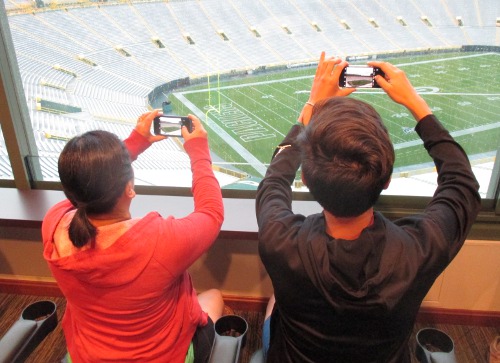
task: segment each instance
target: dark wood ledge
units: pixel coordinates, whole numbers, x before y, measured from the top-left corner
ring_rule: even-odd
[[[14,188],[0,188],[0,199],[2,206],[0,210],[0,226],[11,227],[39,228],[46,212],[50,207],[65,198],[64,192],[56,190],[21,190]],[[219,238],[236,239],[257,239],[257,224],[255,214],[255,199],[224,198],[225,218]],[[189,196],[142,195],[137,195],[132,203],[131,212],[133,217],[141,217],[152,211],[157,211],[165,217],[171,215],[179,218],[188,215],[194,209],[193,198]],[[294,201],[294,210],[299,213],[310,214],[321,210],[317,203],[309,201]]]
[[[64,194],[61,190],[41,189],[22,190],[14,188],[0,188],[0,226],[11,227],[39,228],[46,212],[51,206],[65,198]],[[237,239],[241,240],[256,239],[258,228],[255,215],[255,198],[246,198],[224,197],[225,219],[219,237],[225,239]],[[131,210],[133,217],[141,217],[152,211],[156,211],[165,217],[170,215],[180,218],[190,214],[194,208],[193,199],[190,195],[170,195],[138,194],[132,203]],[[479,240],[499,240],[500,232],[500,217],[491,212],[487,213],[483,211],[472,228],[468,238]],[[377,204],[377,209],[382,211],[389,219],[393,219],[420,212],[420,209],[404,210],[398,204],[400,198],[396,198],[395,204],[390,207],[383,203]],[[316,201],[298,199],[293,201],[294,212],[306,215],[319,212],[323,210]]]

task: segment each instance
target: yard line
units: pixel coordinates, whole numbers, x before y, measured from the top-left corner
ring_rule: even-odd
[[[209,127],[215,132],[232,148],[251,166],[259,173],[263,176],[266,172],[267,169],[265,165],[246,149],[213,120],[206,114],[185,97],[183,94],[175,93],[174,95],[185,105],[201,120],[205,119],[205,124]]]
[[[444,62],[450,60],[462,59],[478,57],[482,57],[487,55],[491,55],[498,56],[498,54],[492,52],[492,53],[473,54],[446,58],[442,58],[438,59],[421,61],[406,63],[396,64],[397,67],[412,65],[421,64],[435,63],[440,62]]]
[[[277,83],[281,83],[303,79],[307,79],[315,77],[313,76],[315,75],[311,75],[309,76],[302,76],[290,78],[277,79],[273,80],[263,81],[248,83],[233,85],[218,87],[215,91],[230,89],[247,87],[247,86],[251,87],[255,86],[262,85]],[[196,93],[207,92],[208,89],[203,89],[201,90],[183,91],[179,93],[182,94],[189,94]]]
[[[419,92],[419,94],[432,95],[444,95],[463,96],[500,96],[500,92],[496,93],[472,93],[452,92]]]
[[[419,95],[434,95],[441,96],[445,95],[462,96],[484,96],[493,97],[500,96],[500,92],[494,93],[475,93],[453,92],[440,92],[439,90],[435,91],[435,90],[427,91],[425,90],[429,88],[425,86],[416,86],[415,88]],[[379,89],[372,89],[370,90],[358,90],[352,95],[382,95],[386,93],[383,90]]]
[[[461,136],[468,135],[477,132],[486,131],[498,128],[500,128],[500,121],[495,123],[478,126],[462,130],[451,132],[451,136],[455,138]],[[395,150],[402,149],[422,144],[422,140],[417,139],[411,141],[395,144],[394,147]]]

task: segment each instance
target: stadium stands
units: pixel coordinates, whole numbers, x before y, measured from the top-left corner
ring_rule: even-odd
[[[262,38],[262,35],[259,39],[250,29],[255,26],[259,27],[258,24],[251,23],[241,10],[233,6],[229,6],[225,3],[217,0],[208,0],[200,4],[207,15],[212,21],[214,29],[219,30],[223,30],[227,35],[234,48],[238,51],[245,60],[245,64],[252,67],[263,66],[282,62],[286,60],[279,57],[269,45]]]

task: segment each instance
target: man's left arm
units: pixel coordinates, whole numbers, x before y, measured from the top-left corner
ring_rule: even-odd
[[[424,142],[425,147],[434,161],[438,174],[437,180],[438,186],[431,201],[423,213],[432,219],[440,228],[448,244],[447,248],[450,257],[454,256],[461,247],[475,220],[480,209],[481,199],[478,191],[479,185],[474,175],[466,153],[458,143],[453,139],[449,133],[433,115],[429,115],[419,122],[416,129]]]

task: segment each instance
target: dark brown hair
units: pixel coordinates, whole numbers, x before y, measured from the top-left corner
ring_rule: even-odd
[[[69,236],[74,246],[81,247],[85,245],[96,236],[97,230],[90,222],[87,215],[103,213],[111,211],[124,191],[127,183],[133,179],[133,172],[128,151],[122,141],[115,135],[106,131],[91,131],[71,139],[66,145],[60,155],[58,163],[59,174],[65,195],[77,209],[69,228]]]
[[[315,105],[310,123],[299,137],[299,141],[303,152],[302,170],[305,181],[311,193],[324,209],[338,217],[351,217],[359,215],[375,204],[381,192],[391,177],[395,156],[393,146],[386,129],[379,115],[373,107],[366,103],[355,98],[335,97],[320,102]]]

